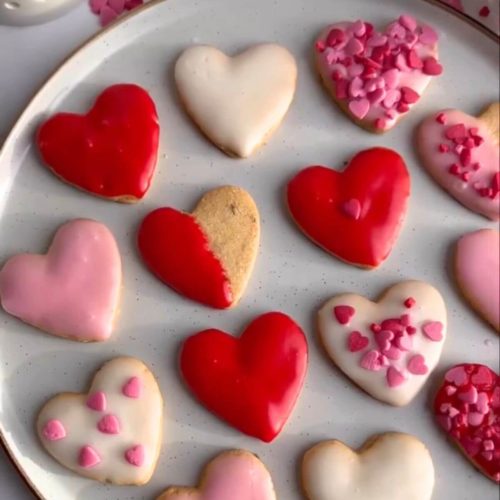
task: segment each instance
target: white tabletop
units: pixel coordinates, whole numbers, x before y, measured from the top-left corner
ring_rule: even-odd
[[[90,13],[87,2],[82,0],[81,5],[64,16],[46,24],[21,28],[0,26],[0,144],[8,133],[20,112],[45,80],[62,61],[95,32],[99,29],[97,18]],[[33,496],[8,459],[0,445],[0,500],[32,500]]]

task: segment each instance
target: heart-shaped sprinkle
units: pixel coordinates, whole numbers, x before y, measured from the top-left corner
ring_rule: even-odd
[[[438,321],[431,321],[426,323],[422,326],[422,330],[426,337],[431,340],[437,342],[441,341],[443,338],[442,329],[443,331],[443,324]]]
[[[352,306],[344,305],[340,305],[333,308],[333,313],[337,321],[342,325],[347,325],[355,314],[355,310]]]
[[[429,370],[425,363],[425,359],[422,355],[418,354],[411,357],[407,365],[407,368],[410,373],[418,375],[422,375],[427,374]]]
[[[348,349],[352,352],[357,352],[364,349],[368,346],[369,342],[368,337],[363,336],[359,331],[353,331],[348,338]]]
[[[96,450],[87,444],[86,446],[82,447],[79,454],[78,458],[78,462],[81,467],[86,468],[91,468],[97,465],[102,461],[99,455]]]
[[[123,394],[127,397],[131,398],[136,399],[140,398],[142,393],[142,385],[141,380],[137,377],[131,377],[125,384],[122,389]]]
[[[47,440],[51,441],[55,441],[63,439],[66,437],[66,431],[61,421],[56,419],[52,419],[47,422],[43,428],[43,435]]]
[[[105,393],[99,390],[98,392],[91,394],[88,398],[86,403],[89,408],[97,411],[102,412],[106,410],[107,402]]]
[[[342,205],[342,208],[345,214],[349,217],[355,220],[359,220],[361,213],[361,206],[360,201],[354,198],[349,200]]]
[[[456,442],[471,462],[493,481],[500,483],[500,430],[498,424],[500,420],[500,404],[493,405],[495,399],[500,393],[500,377],[486,366],[477,364],[461,364],[450,369],[445,375],[445,381],[435,397],[434,408],[436,419],[443,429],[447,432],[448,436]]]
[[[144,446],[140,445],[136,445],[128,449],[125,453],[125,458],[129,464],[137,467],[141,467],[144,463],[145,457],[145,451]]]
[[[442,67],[437,59],[437,35],[433,29],[418,22],[411,16],[404,16],[389,24],[384,33],[376,32],[371,24],[360,20],[353,23],[345,22],[329,26],[321,34],[315,44],[318,67],[325,86],[344,110],[368,129],[379,132],[390,129],[419,99],[432,77],[442,73]]]
[[[326,303],[319,312],[319,330],[323,346],[338,367],[350,378],[372,396],[382,401],[398,406],[406,404],[415,396],[438,363],[443,346],[446,333],[446,309],[442,298],[437,290],[425,283],[410,281],[401,283],[387,290],[378,303],[374,303],[363,297],[351,294],[337,296]],[[337,306],[350,306],[356,309],[356,314],[349,320],[349,328],[345,328],[331,313]],[[430,342],[422,327],[429,323],[440,324],[439,333],[440,340],[433,334],[435,340]],[[411,297],[419,307],[414,307],[409,314],[405,302]],[[429,320],[429,316],[435,319]]]
[[[109,414],[102,417],[99,421],[97,425],[98,430],[103,433],[108,434],[119,434],[121,429],[120,422],[116,416],[112,414]]]

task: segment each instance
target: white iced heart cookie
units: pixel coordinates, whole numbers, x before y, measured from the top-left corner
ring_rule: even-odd
[[[420,441],[410,435],[398,433],[388,433],[370,438],[360,450],[354,451],[341,442],[334,440],[322,442],[307,451],[303,459],[302,468],[302,482],[309,500],[431,500],[434,483],[434,468],[430,453]]]
[[[206,136],[222,150],[232,156],[247,157],[261,144],[266,140],[279,125],[291,104],[295,91],[297,75],[297,68],[293,56],[284,48],[275,44],[262,44],[253,46],[234,57],[229,57],[214,47],[208,46],[194,46],[184,51],[178,59],[175,66],[175,79],[178,91],[187,111]]]
[[[445,304],[439,292],[429,284],[416,281],[406,281],[389,288],[378,302],[372,302],[364,297],[353,294],[342,294],[331,299],[319,310],[319,331],[323,345],[334,362],[348,377],[373,397],[389,404],[400,406],[409,403],[422,387],[439,360],[445,339],[447,321]]]
[[[37,419],[37,431],[43,446],[59,463],[81,475],[104,482],[139,485],[148,482],[154,471],[160,450],[162,434],[163,404],[161,393],[154,376],[142,362],[134,358],[120,357],[108,362],[96,373],[88,394],[62,393],[47,402],[41,410]]]

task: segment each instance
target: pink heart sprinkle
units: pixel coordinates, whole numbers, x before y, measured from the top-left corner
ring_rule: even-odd
[[[384,350],[384,355],[388,358],[392,360],[399,360],[401,357],[403,353],[400,349],[393,345],[392,345],[385,352]]]
[[[398,83],[399,79],[399,73],[401,73],[397,70],[399,69],[393,68],[386,71],[381,75],[385,82],[386,87],[390,89],[392,89],[396,87]]]
[[[106,5],[101,9],[100,14],[100,22],[103,27],[107,26],[109,24],[114,20],[117,18],[117,13],[107,5]]]
[[[349,96],[353,98],[362,97],[364,97],[365,93],[362,79],[359,77],[354,77],[350,83],[349,86]]]
[[[360,361],[360,366],[367,370],[374,371],[378,371],[382,368],[381,363],[379,359],[379,352],[374,350],[366,352]]]
[[[412,339],[413,338],[408,335],[402,335],[402,336],[398,338],[396,342],[396,346],[400,349],[405,351],[409,351],[412,349],[413,343]]]
[[[483,392],[482,392],[478,394],[478,395],[476,403],[476,408],[479,413],[484,414],[482,415],[487,414],[490,410],[489,399],[487,394]]]
[[[348,75],[352,78],[356,77],[362,74],[364,70],[364,69],[363,65],[359,64],[352,64],[348,69]]]
[[[462,386],[468,382],[468,376],[463,366],[458,366],[449,370],[445,375],[445,380],[452,383],[458,387]]]
[[[90,468],[100,463],[101,461],[100,457],[96,451],[95,451],[91,446],[87,445],[83,447],[80,450],[78,462],[81,467],[86,468]]]
[[[387,37],[378,33],[374,33],[367,41],[367,46],[372,47],[377,47],[385,45],[387,42]]]
[[[346,55],[351,56],[357,55],[363,52],[364,48],[362,43],[356,38],[351,38],[353,39],[350,39],[346,46],[344,50],[345,50]]]
[[[342,205],[342,210],[344,214],[351,218],[355,220],[359,220],[361,213],[361,205],[358,199],[351,199],[347,201]]]
[[[443,71],[443,69],[439,62],[433,57],[429,57],[424,61],[423,68],[423,73],[431,76],[435,76],[440,75]]]
[[[137,377],[131,377],[122,388],[122,393],[127,397],[131,398],[136,399],[140,398],[142,391],[142,385],[140,379]]]
[[[438,36],[436,32],[429,26],[425,25],[421,25],[421,33],[419,36],[419,40],[422,44],[429,45],[434,45],[438,40]]]
[[[108,0],[89,0],[89,4],[91,11],[95,14],[99,14],[104,6],[106,5],[107,1]]]
[[[365,336],[364,336],[358,331],[352,331],[349,336],[347,343],[349,351],[352,352],[357,352],[362,350],[367,347],[369,343],[369,339]]]
[[[66,437],[66,431],[61,421],[54,419],[48,421],[45,425],[42,432],[44,437],[49,441],[55,441],[63,439]]]
[[[391,345],[390,343],[394,337],[394,333],[388,330],[382,330],[374,334],[375,340],[379,346],[382,351],[385,351],[389,349]]]
[[[387,92],[383,102],[383,106],[386,108],[393,108],[401,98],[401,91],[397,89],[391,89],[387,91]]]
[[[387,371],[386,376],[387,382],[389,386],[389,387],[393,388],[398,386],[404,383],[406,379],[405,378],[403,374],[395,368],[391,366],[390,366]]]
[[[379,103],[385,98],[386,92],[385,90],[380,88],[376,88],[374,91],[370,92],[367,96],[371,104],[377,104]]]
[[[404,27],[410,31],[413,32],[417,27],[417,22],[414,17],[411,16],[407,14],[404,14],[399,17],[399,23]]]
[[[368,99],[364,98],[360,100],[354,100],[350,101],[348,106],[350,111],[357,119],[362,120],[368,113],[370,109],[370,103]]]
[[[125,453],[125,458],[129,464],[138,467],[142,466],[144,462],[145,458],[145,450],[143,445],[137,445],[128,449]]]
[[[443,324],[438,321],[432,321],[428,322],[422,326],[422,330],[425,336],[433,341],[441,341],[443,338],[442,329],[443,331]]]
[[[125,9],[125,0],[108,0],[108,6],[113,10],[114,10],[117,15],[121,14]]]
[[[404,87],[401,87],[402,98],[403,102],[407,103],[408,104],[412,104],[418,101],[420,97],[420,95],[410,87],[402,86]]]
[[[98,390],[98,392],[91,394],[88,398],[86,403],[87,407],[93,410],[101,412],[106,410],[107,402],[106,397],[104,392]]]
[[[344,325],[348,324],[355,313],[355,309],[351,306],[345,305],[341,305],[339,306],[335,306],[333,312],[335,317],[340,324]]]
[[[350,28],[351,30],[356,36],[361,37],[366,33],[366,27],[365,23],[361,20],[357,20],[352,24]]]
[[[494,383],[493,374],[487,367],[481,366],[477,370],[471,377],[471,383],[478,385],[491,385]]]
[[[104,415],[100,420],[97,425],[98,430],[103,433],[108,434],[119,434],[121,429],[119,420],[116,416],[112,414]]]
[[[457,392],[457,388],[456,387],[451,385],[447,385],[446,387],[445,385],[445,393],[449,396],[454,394]]]
[[[467,417],[469,425],[473,426],[477,426],[481,425],[484,419],[484,415],[480,413],[476,412],[470,412]]]
[[[417,375],[423,375],[428,372],[428,368],[425,363],[425,359],[423,355],[418,354],[411,357],[407,365],[407,368],[410,373]]]
[[[476,388],[474,386],[470,385],[466,391],[459,391],[457,395],[458,398],[462,401],[469,404],[474,404],[477,402],[478,398],[478,392]]]

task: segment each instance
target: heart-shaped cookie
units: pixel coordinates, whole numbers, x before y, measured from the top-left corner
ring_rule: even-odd
[[[434,404],[434,410],[437,421],[451,439],[455,442],[465,455],[478,469],[495,482],[500,483],[500,376],[485,365],[464,363],[457,365],[447,371],[442,384],[436,396]]]
[[[146,91],[137,85],[127,84],[119,84],[109,87],[100,94],[90,111],[85,115],[59,113],[45,121],[37,132],[37,144],[43,161],[58,177],[74,186],[98,196],[121,202],[135,202],[142,198],[149,189],[156,165],[159,140],[159,122],[154,102]]]
[[[499,133],[500,103],[491,104],[479,117],[471,116],[459,110],[449,109],[434,113],[423,121],[417,131],[417,148],[423,164],[433,178],[450,194],[464,206],[493,220],[500,220],[500,164]]]
[[[95,375],[87,394],[62,393],[48,401],[39,413],[37,420],[37,429],[42,445],[59,463],[77,473],[95,480],[117,484],[143,484],[149,481],[154,471],[161,447],[163,415],[163,403],[161,393],[154,376],[142,362],[134,358],[120,357],[107,362]]]
[[[431,456],[425,445],[411,435],[397,433],[387,433],[370,438],[359,450],[355,451],[339,441],[335,440],[321,442],[306,452],[302,465],[302,481],[308,500],[431,500],[434,484],[434,468]]]
[[[175,80],[180,97],[188,113],[206,136],[223,151],[232,156],[247,157],[260,145],[268,139],[283,119],[292,101],[295,91],[297,75],[297,68],[293,56],[284,48],[275,44],[261,44],[252,47],[232,58],[227,56],[216,48],[208,46],[196,46],[189,48],[182,53],[175,65]]]
[[[160,208],[148,214],[142,222],[138,235],[138,247],[144,261],[156,276],[178,292],[192,299],[216,308],[225,308],[233,306],[238,302],[248,282],[257,254],[260,235],[259,213],[253,200],[247,192],[240,188],[232,186],[224,186],[208,192],[202,197],[192,214],[181,212],[171,208]]]
[[[383,148],[372,148],[361,152],[354,156],[342,173],[322,166],[312,166],[301,171],[288,183],[287,198],[289,210],[294,220],[306,235],[328,252],[349,263],[364,267],[377,267],[387,258],[396,241],[406,213],[410,190],[410,179],[404,160],[394,151]]]
[[[305,335],[297,324],[290,317],[278,312],[271,312],[258,317],[246,328],[239,339],[219,330],[213,329],[200,332],[188,338],[183,344],[180,356],[180,370],[187,385],[197,398],[212,412],[242,432],[268,442],[272,441],[281,431],[293,409],[302,387],[307,367],[308,350]]]
[[[121,284],[121,260],[116,242],[111,232],[102,224],[92,220],[78,219],[64,224],[58,230],[46,255],[28,254],[17,255],[8,260],[0,271],[0,302],[5,311],[38,328],[52,334],[74,340],[85,341],[103,341],[108,339],[112,332],[113,320],[117,309]]]
[[[378,302],[372,302],[361,295],[343,294],[330,299],[319,311],[319,333],[325,349],[334,362],[349,378],[374,398],[396,406],[407,405],[420,390],[439,361],[445,338],[447,321],[445,304],[439,292],[429,284],[416,281],[406,281],[393,286],[386,290]]]
[[[474,309],[491,324],[496,331],[500,333],[500,285],[499,281],[500,271],[500,232],[493,229],[484,229],[466,234],[458,240],[454,260],[454,266],[455,274],[459,287]]]
[[[276,500],[272,479],[264,464],[253,454],[244,450],[230,450],[220,454],[208,463],[203,472],[198,488],[182,487],[170,487],[156,499],[159,500]]]
[[[398,20],[391,22],[384,32],[376,32],[372,24],[359,20],[355,22],[344,22],[331,25],[324,29],[315,43],[316,63],[324,85],[335,101],[345,113],[359,125],[368,130],[379,133],[387,131],[417,103],[433,77],[442,73],[442,67],[437,60],[438,54],[437,46],[438,36],[430,26],[420,23],[409,15],[402,15]]]

